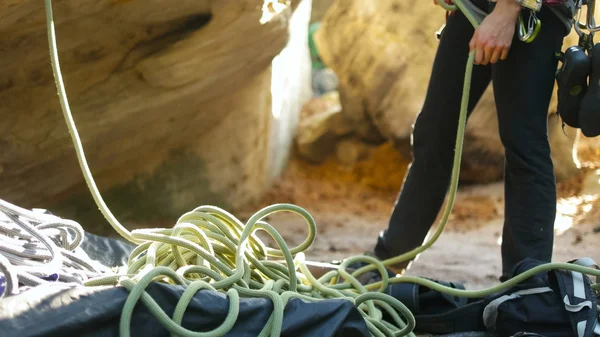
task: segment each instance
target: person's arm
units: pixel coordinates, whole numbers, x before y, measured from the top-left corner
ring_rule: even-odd
[[[495,8],[482,22],[476,30],[470,43],[470,50],[476,49],[475,64],[480,64],[485,65],[489,63],[496,63],[499,59],[502,60],[506,59],[515,33],[516,23],[521,7],[515,0],[497,0]]]

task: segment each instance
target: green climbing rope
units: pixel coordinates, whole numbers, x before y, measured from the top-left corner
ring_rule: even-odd
[[[288,204],[277,204],[266,207],[255,214],[244,224],[230,213],[214,206],[201,206],[181,216],[172,228],[144,229],[129,231],[119,223],[104,202],[87,164],[84,151],[69,106],[59,64],[51,0],[45,0],[46,15],[51,61],[61,106],[85,180],[100,210],[111,225],[121,236],[138,245],[130,254],[126,270],[122,273],[93,279],[86,282],[86,286],[121,285],[130,291],[122,312],[120,323],[120,336],[130,337],[131,319],[135,307],[139,301],[146,305],[154,317],[170,331],[172,336],[191,337],[222,336],[232,329],[238,316],[241,297],[258,297],[270,299],[273,303],[272,315],[258,336],[280,336],[285,305],[292,297],[314,302],[329,299],[345,299],[353,303],[362,315],[372,336],[414,336],[415,318],[404,304],[383,292],[390,284],[402,282],[417,283],[454,296],[481,297],[509,287],[541,271],[562,268],[600,277],[600,270],[564,263],[545,264],[492,288],[476,291],[459,290],[443,286],[422,278],[405,276],[389,278],[385,266],[409,260],[430,247],[440,236],[451,212],[456,195],[471,76],[475,53],[470,53],[466,70],[449,199],[436,232],[428,242],[413,251],[385,261],[380,261],[368,256],[355,256],[344,261],[338,268],[317,279],[307,267],[304,254],[316,238],[316,224],[311,215],[301,207]],[[229,314],[220,326],[210,332],[193,332],[181,326],[184,313],[194,294],[201,289],[209,289],[225,293],[231,302]],[[290,249],[277,230],[261,219],[278,212],[291,212],[303,217],[308,227],[308,235],[305,242]],[[182,285],[186,288],[176,307],[173,317],[169,317],[144,290],[154,280]],[[382,281],[364,286],[356,278],[369,270],[377,270],[381,275]],[[455,4],[475,27],[480,22],[460,0],[454,0]],[[256,235],[257,230],[269,233],[279,248],[266,247]],[[350,274],[345,267],[356,262],[367,262],[367,266]],[[286,263],[280,263],[268,258],[283,258]],[[389,313],[390,320],[383,320],[383,312]]]

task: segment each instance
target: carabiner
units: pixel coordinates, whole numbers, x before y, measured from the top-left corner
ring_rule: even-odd
[[[526,43],[531,43],[537,36],[541,28],[541,21],[537,17],[534,12],[531,12],[527,29],[525,26],[523,18],[520,12],[518,18],[519,19],[518,30],[518,35],[520,40]]]
[[[575,32],[581,37],[584,34],[583,29],[589,32],[592,36],[595,32],[600,31],[600,26],[597,26],[595,22],[595,0],[587,0],[585,3],[581,0],[576,0],[576,12],[573,18]],[[586,22],[585,23],[581,21],[582,13],[582,8],[584,5],[587,6]]]
[[[588,0],[587,3],[587,20],[586,27],[588,31],[592,33],[595,32],[600,31],[600,26],[595,25],[595,0]]]

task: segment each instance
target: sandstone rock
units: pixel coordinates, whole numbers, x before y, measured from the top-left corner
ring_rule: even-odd
[[[303,123],[305,119],[309,118],[316,115],[323,113],[340,112],[341,110],[340,97],[338,91],[333,91],[322,95],[318,97],[315,97],[308,101],[306,103],[302,108],[300,115],[300,123]]]
[[[339,91],[344,114],[364,140],[370,137],[391,140],[405,155],[410,149],[409,142],[413,123],[422,106],[438,42],[434,34],[444,22],[445,11],[429,2],[415,2],[399,0],[359,0],[353,1],[335,0],[327,12],[315,37],[322,59],[326,65],[335,71],[340,81]],[[504,151],[497,132],[496,114],[492,92],[488,90],[474,111],[467,127],[461,179],[474,182],[489,182],[502,178]],[[563,179],[576,171],[576,165],[563,149],[573,147],[573,139],[560,136],[551,131],[553,156],[558,179]],[[565,48],[577,42],[573,34],[565,42]],[[557,107],[555,95],[549,111],[551,112]]]
[[[335,92],[323,96],[314,98],[306,105],[301,114],[302,118],[299,125],[295,141],[297,150],[300,156],[312,162],[318,163],[323,161],[335,148],[337,141],[352,131],[341,112],[341,107],[339,103],[339,96]]]
[[[336,72],[340,80],[340,92],[345,113],[357,124],[373,123],[384,137],[391,140],[395,137],[405,138],[409,136],[412,122],[422,103],[422,93],[426,88],[429,76],[429,70],[437,42],[434,33],[444,21],[444,12],[430,2],[410,2],[398,0],[364,0],[350,1],[338,0],[333,2],[322,21],[320,30],[316,33],[315,38],[323,61]]]
[[[314,0],[313,3],[313,9],[311,18],[311,22],[314,22],[319,21],[322,19],[334,0]]]
[[[367,157],[370,149],[368,145],[358,139],[354,138],[347,138],[349,139],[344,139],[338,142],[336,146],[336,156],[339,161],[343,164],[347,166],[352,166],[361,160]]]
[[[55,0],[54,11],[61,66],[75,121],[79,129],[90,167],[108,204],[119,219],[133,221],[173,222],[181,214],[201,204],[214,204],[231,209],[259,196],[283,167],[301,106],[311,95],[310,61],[307,43],[307,28],[311,13],[311,0],[293,0],[290,6],[272,6],[277,12],[263,12],[265,0],[181,0],[174,7],[170,1]],[[84,184],[59,105],[49,62],[43,2],[35,1],[0,5],[0,116],[0,188],[3,198],[24,207],[44,207],[80,221],[103,223]]]

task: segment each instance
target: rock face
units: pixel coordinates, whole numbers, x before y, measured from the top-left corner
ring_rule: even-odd
[[[313,9],[311,18],[311,22],[319,21],[322,19],[334,0],[317,0],[313,1]]]
[[[305,105],[302,113],[295,140],[296,149],[299,155],[308,160],[314,163],[321,163],[333,152],[336,147],[336,143],[345,136],[351,133],[352,130],[345,120],[339,102],[339,96],[336,92],[332,92],[325,95],[314,98]]]
[[[91,169],[109,206],[120,220],[172,222],[181,214],[203,203],[233,208],[258,196],[284,166],[301,106],[312,96],[307,31],[311,13],[312,0],[295,0],[289,5],[273,4],[271,0],[181,0],[175,6],[168,0],[108,0],[57,0],[53,6],[61,67],[72,110]],[[43,1],[0,5],[0,99],[0,184],[2,198],[25,207],[46,207],[63,215],[82,221],[102,220],[87,192],[60,109],[49,60]]]
[[[444,24],[445,11],[429,1],[381,0],[335,0],[322,20],[320,31],[316,33],[315,38],[322,60],[337,73],[340,81],[339,88],[343,115],[352,125],[356,133],[363,139],[370,142],[388,140],[394,143],[396,148],[410,156],[409,140],[415,118],[422,106],[434,57],[438,43],[434,33]],[[466,182],[488,182],[501,179],[503,175],[504,151],[498,135],[496,113],[492,91],[488,90],[470,117],[466,132],[461,179]],[[559,180],[567,178],[578,171],[569,151],[573,146],[574,137],[565,137],[559,124],[554,122],[549,124],[556,175]],[[573,35],[565,41],[565,48],[577,42]],[[553,112],[557,104],[555,99],[550,106]],[[567,129],[567,134],[576,134],[575,130]]]

